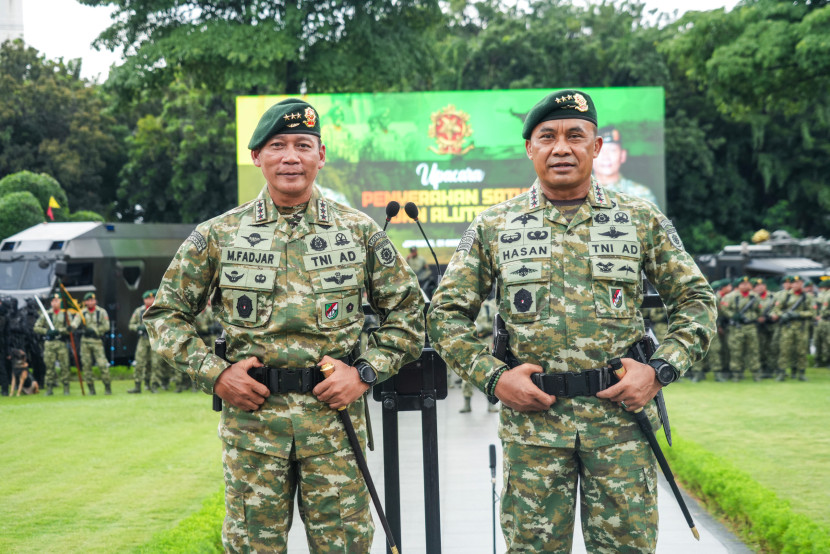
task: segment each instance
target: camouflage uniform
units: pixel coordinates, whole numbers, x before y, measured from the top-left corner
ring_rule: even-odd
[[[655,337],[658,341],[658,343],[662,342],[668,330],[668,315],[664,307],[658,307],[654,308],[644,308],[642,311],[642,316],[650,321]]]
[[[720,302],[723,312],[729,323],[728,346],[730,353],[732,380],[737,381],[742,380],[744,370],[748,369],[756,381],[760,381],[760,363],[758,337],[755,323],[760,315],[760,297],[755,293],[750,291],[745,295],[736,289],[722,298]]]
[[[811,299],[808,295],[802,292],[799,294],[791,290],[779,297],[772,313],[780,318],[779,325],[781,329],[778,364],[779,368],[778,379],[785,377],[787,368],[792,368],[792,378],[798,378],[803,380],[807,364],[807,355],[809,351],[809,328],[812,322],[814,315]]]
[[[200,337],[207,346],[213,347],[218,336],[215,334],[217,325],[210,308],[206,307],[196,318],[194,324]],[[176,392],[182,392],[187,389],[193,387],[193,391],[197,391],[195,384],[187,373],[179,371],[174,377],[173,381],[176,385]]]
[[[148,382],[155,371],[155,358],[144,323],[142,318],[147,308],[143,305],[135,309],[129,321],[128,326],[129,330],[137,333],[138,335],[134,359],[135,363],[134,368],[134,374],[135,388],[130,391],[141,392],[141,382]]]
[[[498,309],[495,298],[489,298],[482,303],[479,313],[475,321],[476,336],[491,345],[494,322]],[[467,413],[471,412],[471,398],[473,394],[474,388],[472,384],[462,376],[463,383],[462,388],[462,394],[464,398],[464,406],[459,413]],[[488,403],[488,411],[493,412],[498,412],[498,406]]]
[[[830,361],[830,289],[823,288],[819,296],[817,303],[817,312],[818,322],[814,339],[816,350],[816,366],[827,366]]]
[[[777,326],[771,322],[769,316],[771,315],[775,300],[774,295],[767,290],[764,295],[760,296],[759,307],[760,317],[764,317],[764,321],[758,323],[757,327],[759,359],[763,376],[768,377],[774,375],[777,371],[777,349],[775,348],[774,335]]]
[[[365,288],[370,305],[380,314],[382,323],[357,361],[369,363],[383,381],[420,354],[424,338],[423,301],[414,275],[376,224],[362,213],[324,199],[316,184],[307,207],[294,228],[278,211],[265,186],[257,199],[199,225],[179,250],[166,273],[153,304],[144,317],[154,348],[181,371],[186,371],[200,389],[211,394],[217,377],[232,363],[254,356],[271,367],[311,367],[325,355],[341,359],[355,349],[364,319],[360,292]],[[310,393],[271,394],[259,410],[250,413],[224,403],[219,429],[224,451],[227,511],[222,542],[228,551],[285,551],[287,530],[291,522],[293,492],[296,487],[312,552],[369,552],[373,533],[368,493],[352,459],[348,439],[336,413]],[[228,361],[215,356],[199,335],[193,323],[210,296],[212,312],[226,331]],[[360,437],[365,442],[364,398],[347,407]]]
[[[52,387],[57,385],[58,376],[55,370],[55,363],[58,362],[60,366],[60,380],[64,387],[65,392],[68,392],[71,367],[66,343],[70,330],[70,321],[67,311],[61,310],[56,313],[51,308],[47,312],[54,328],[54,333],[49,327],[43,314],[37,319],[33,329],[35,333],[46,336],[44,344],[44,361],[46,369],[45,382],[47,394],[51,394]]]
[[[483,211],[466,231],[433,298],[427,321],[431,342],[447,363],[483,391],[504,363],[491,356],[487,343],[476,337],[473,323],[483,300],[497,282],[501,295],[499,313],[504,317],[511,351],[520,362],[538,364],[547,372],[581,371],[604,366],[610,358],[623,356],[645,333],[639,306],[642,302],[641,269],[648,275],[672,315],[667,336],[654,356],[671,364],[682,374],[705,352],[715,328],[715,300],[711,289],[680,241],[671,223],[651,204],[628,195],[607,191],[594,182],[585,200],[570,222],[540,193],[538,180],[528,192]],[[499,434],[504,447],[504,489],[502,497],[502,526],[509,551],[569,552],[572,536],[577,474],[581,477],[583,528],[588,552],[652,551],[655,547],[657,528],[655,461],[632,415],[614,402],[582,395],[574,398],[558,398],[548,411],[521,412],[502,406]],[[658,421],[653,402],[645,408],[655,428]]]
[[[646,200],[656,205],[658,204],[655,194],[646,186],[635,182],[622,176],[616,183],[607,183],[603,186],[609,190],[619,192]]]
[[[94,381],[93,366],[97,366],[101,373],[101,378],[108,392],[111,381],[108,361],[105,354],[102,339],[110,329],[110,322],[107,311],[97,305],[92,313],[85,306],[79,314],[75,315],[71,324],[73,329],[83,331],[83,337],[81,338],[80,353],[84,381],[86,382],[91,393],[94,394]],[[85,325],[82,317],[85,319]]]

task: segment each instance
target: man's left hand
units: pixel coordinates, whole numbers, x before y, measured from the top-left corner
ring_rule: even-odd
[[[327,363],[333,364],[335,369],[332,374],[314,388],[312,392],[321,402],[325,402],[333,409],[340,409],[355,401],[368,390],[369,386],[360,379],[357,369],[331,357],[325,355],[317,364],[321,366]]]
[[[628,411],[634,412],[642,408],[657,395],[662,386],[657,379],[655,370],[650,366],[629,358],[622,358],[621,361],[626,372],[620,382],[609,388],[600,392],[595,396],[625,405],[624,408]]]

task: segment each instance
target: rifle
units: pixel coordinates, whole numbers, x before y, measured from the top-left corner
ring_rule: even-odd
[[[744,316],[747,311],[754,305],[758,298],[757,296],[752,296],[749,301],[745,305],[738,313],[735,317],[730,319],[730,325],[735,326],[740,326],[748,322],[744,322]],[[736,295],[735,303],[737,307],[739,299]]]
[[[798,309],[803,302],[806,297],[806,294],[802,294],[795,304],[782,314],[781,319],[780,317],[782,323],[787,323],[794,319],[796,319],[795,310]]]

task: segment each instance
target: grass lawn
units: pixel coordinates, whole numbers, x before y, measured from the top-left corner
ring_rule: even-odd
[[[750,379],[735,383],[715,383],[709,375],[707,381],[696,383],[685,381],[673,385],[665,391],[674,435],[696,443],[713,454],[728,461],[747,473],[756,481],[790,503],[794,511],[804,515],[830,530],[830,503],[827,498],[830,482],[830,370],[813,368],[807,371],[808,382],[767,380],[757,383]]]
[[[204,394],[163,392],[156,394],[129,395],[124,392],[133,385],[132,381],[113,381],[113,396],[102,396],[103,386],[96,382],[97,396],[80,397],[77,381],[72,384],[72,395],[64,398],[59,387],[57,396],[0,397],[0,472],[0,521],[4,521],[0,539],[0,552],[126,552],[145,543],[157,532],[174,526],[178,521],[200,508],[205,499],[222,488],[221,447],[216,431],[220,415],[210,410],[210,397]]]

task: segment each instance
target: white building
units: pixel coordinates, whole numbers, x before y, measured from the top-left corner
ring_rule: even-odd
[[[23,38],[23,23],[22,0],[0,0],[0,43],[10,39]]]

